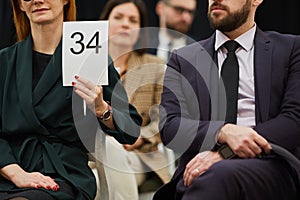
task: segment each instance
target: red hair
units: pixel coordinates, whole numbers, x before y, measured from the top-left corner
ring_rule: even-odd
[[[13,9],[14,19],[14,24],[15,24],[18,41],[22,41],[23,40],[29,36],[31,30],[30,26],[30,22],[25,12],[21,10],[19,2],[21,0],[11,0],[12,5]],[[76,19],[76,5],[75,0],[68,0],[68,2],[64,7],[64,21],[75,21]]]

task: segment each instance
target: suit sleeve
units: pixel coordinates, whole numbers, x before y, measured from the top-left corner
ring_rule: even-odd
[[[1,154],[0,159],[0,168],[4,167],[5,166],[10,164],[17,163],[17,162],[13,154],[10,146],[6,140],[1,138],[0,136],[0,150]]]
[[[1,154],[0,159],[0,168],[13,163],[17,163],[17,162],[12,152],[12,150],[10,146],[3,136],[2,119],[2,113],[3,99],[1,98],[4,98],[3,91],[5,70],[3,66],[5,65],[7,61],[4,51],[0,51],[0,72],[1,70],[0,77],[0,150]]]
[[[293,45],[288,48],[292,48],[291,53],[288,57],[289,61],[288,65],[288,69],[286,81],[285,91],[282,98],[282,103],[280,109],[280,113],[275,117],[263,123],[257,125],[254,129],[265,138],[272,143],[276,144],[288,150],[293,150],[297,147],[300,147],[300,37],[296,36],[293,41]],[[278,57],[285,55],[286,54],[282,54]]]
[[[205,150],[210,150],[214,143],[215,132],[223,125],[223,122],[211,120],[209,113],[209,94],[207,90],[203,95],[204,99],[208,99],[208,100],[203,103],[198,94],[199,94],[198,86],[195,79],[201,79],[201,76],[194,76],[197,71],[190,61],[194,59],[189,59],[184,55],[175,50],[172,54],[166,70],[160,108],[160,130],[163,143],[178,153],[188,152],[190,154],[194,154],[199,153],[200,149]],[[206,110],[201,110],[200,105],[203,104]]]

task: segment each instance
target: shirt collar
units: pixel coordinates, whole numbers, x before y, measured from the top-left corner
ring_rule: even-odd
[[[251,29],[241,35],[237,38],[234,40],[236,41],[240,44],[243,49],[245,49],[246,52],[250,51],[254,44],[254,38],[256,30],[256,23]],[[218,30],[216,30],[216,34],[215,51],[217,51],[226,41],[230,40],[227,36],[220,31]]]
[[[159,42],[163,45],[169,45],[167,44],[171,41],[170,40],[166,33],[164,32],[166,31],[160,30],[159,33]]]
[[[172,42],[173,46],[178,46],[175,44],[185,44],[186,42],[186,38],[182,37],[178,38],[173,38],[171,42],[169,35],[168,37],[168,34],[167,36],[166,29],[162,30],[160,28],[159,35],[159,41],[162,45],[167,46],[168,46],[169,43]]]

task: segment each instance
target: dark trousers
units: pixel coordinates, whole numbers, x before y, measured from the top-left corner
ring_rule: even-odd
[[[224,160],[215,164],[206,172],[193,181],[193,183],[188,187],[183,186],[183,180],[181,179],[177,185],[176,199],[189,200],[264,200],[268,199],[273,200],[299,200],[299,181],[295,172],[284,160],[277,158],[270,159],[266,158],[264,159],[244,159]]]
[[[45,191],[40,189],[29,189],[29,190],[14,192],[7,193],[5,192],[0,192],[0,200],[56,200],[55,198]],[[74,197],[73,199],[75,199],[75,195],[74,191],[71,185],[65,182],[59,181],[56,182],[59,184],[60,188],[58,191],[69,195]]]
[[[13,194],[9,194],[1,193],[0,194],[1,199],[8,200],[43,200],[56,200],[51,195],[44,191],[40,190],[36,190],[32,189],[34,190],[28,190],[20,192],[17,192]]]

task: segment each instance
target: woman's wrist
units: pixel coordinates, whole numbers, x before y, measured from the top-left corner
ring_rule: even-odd
[[[112,109],[109,103],[107,101],[106,105],[107,103],[107,106],[105,110],[104,110],[100,116],[97,116],[100,120],[105,122],[109,121],[112,117]]]
[[[25,172],[19,165],[15,164],[10,164],[0,169],[0,172],[2,176],[9,180],[13,182],[13,179],[20,174]]]
[[[96,109],[96,115],[100,122],[102,123],[108,128],[112,130],[115,130],[115,127],[113,121],[113,112],[111,107],[109,103],[104,101],[105,109],[102,110],[102,108],[97,111]],[[101,107],[103,107],[102,105]]]
[[[100,116],[101,116],[105,113],[108,108],[109,104],[105,101],[103,100],[101,104],[97,107],[95,112],[97,117],[100,118]]]

